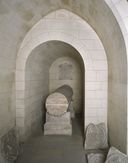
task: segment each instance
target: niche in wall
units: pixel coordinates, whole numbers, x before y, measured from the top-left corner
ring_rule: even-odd
[[[25,72],[25,115],[24,119],[25,129],[25,137],[28,137],[34,133],[40,130],[43,124],[45,112],[45,100],[51,91],[53,91],[60,86],[64,84],[68,84],[69,85],[73,88],[74,94],[74,107],[77,113],[81,113],[84,109],[83,105],[84,95],[83,97],[84,91],[84,65],[80,55],[78,51],[70,45],[66,43],[59,41],[49,41],[40,45],[33,50],[29,56],[26,63]]]

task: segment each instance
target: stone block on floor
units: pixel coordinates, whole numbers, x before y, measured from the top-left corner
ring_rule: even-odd
[[[105,163],[128,163],[128,156],[121,152],[117,149],[115,147],[111,147],[109,150],[106,161]]]
[[[104,163],[107,156],[108,152],[109,149],[105,149],[99,150],[101,149],[97,149],[95,150],[85,150],[85,157],[87,158],[88,162],[89,163]]]
[[[105,161],[105,155],[102,153],[90,153],[92,154],[88,154],[87,157],[88,163],[104,163]]]

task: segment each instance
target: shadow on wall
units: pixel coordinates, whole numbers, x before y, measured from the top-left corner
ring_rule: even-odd
[[[84,70],[82,66],[79,62],[80,61],[76,60],[72,57],[62,57],[57,59],[56,59],[53,63],[50,68],[49,75],[49,90],[50,92],[54,91],[59,87],[65,84],[70,86],[73,90],[73,107],[75,111],[76,114],[83,114],[84,106],[83,104],[84,100]]]

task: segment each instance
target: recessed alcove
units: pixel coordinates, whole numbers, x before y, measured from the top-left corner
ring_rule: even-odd
[[[40,45],[34,49],[28,58],[26,65],[25,74],[25,101],[26,119],[25,117],[26,131],[27,137],[35,132],[40,129],[41,130],[42,125],[44,121],[45,111],[45,101],[47,96],[56,89],[61,86],[65,84],[66,84],[72,87],[74,93],[73,94],[73,106],[76,114],[79,114],[84,115],[84,74],[85,74],[83,61],[78,51],[70,45],[66,43],[59,41],[50,41]]]

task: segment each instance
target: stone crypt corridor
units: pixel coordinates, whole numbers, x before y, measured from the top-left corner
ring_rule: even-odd
[[[127,78],[128,32],[128,0],[27,0],[0,0],[0,93],[0,163],[11,163],[15,162],[20,163],[60,162],[89,163],[89,153],[95,155],[94,150],[92,153],[86,149],[88,137],[88,129],[90,124],[94,125],[96,132],[102,134],[98,127],[99,124],[104,123],[103,134],[106,134],[104,141],[108,140],[108,146],[104,148],[97,148],[106,152],[106,161],[101,162],[109,163],[109,153],[112,147],[116,148],[120,156],[127,158],[128,150],[128,118],[127,103],[128,99]],[[69,85],[73,91],[70,107],[68,106],[67,113],[72,114],[70,109],[72,105],[74,118],[69,117],[72,128],[72,135],[45,135],[44,132],[48,114],[46,106],[46,98],[63,85]],[[67,123],[65,118],[63,123]],[[56,122],[60,125],[62,122]],[[51,117],[54,119],[58,117]]]

